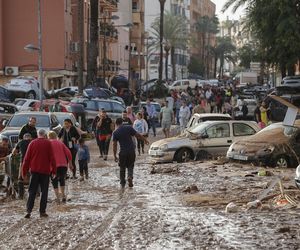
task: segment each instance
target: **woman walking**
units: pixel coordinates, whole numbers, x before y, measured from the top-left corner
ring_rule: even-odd
[[[54,156],[56,165],[56,176],[53,178],[51,178],[53,187],[55,192],[57,203],[60,203],[60,198],[62,198],[62,202],[66,202],[65,185],[66,176],[69,165],[70,170],[74,169],[73,168],[71,161],[72,163],[72,155],[70,151],[61,141],[57,140],[57,134],[53,131],[48,132],[48,137],[51,143]]]

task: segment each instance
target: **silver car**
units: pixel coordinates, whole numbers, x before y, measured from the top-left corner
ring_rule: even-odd
[[[235,121],[230,120],[226,121],[207,121],[189,129],[179,136],[171,138],[160,140],[152,144],[149,151],[149,155],[154,162],[184,162],[196,159],[207,159],[213,156],[226,155],[226,153],[231,144],[237,140],[254,134],[260,130],[258,126],[255,122],[247,121]]]

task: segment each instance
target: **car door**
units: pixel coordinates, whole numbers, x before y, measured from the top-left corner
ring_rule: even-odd
[[[206,138],[200,138],[198,144],[199,142],[199,149],[207,152],[212,155],[224,155],[233,141],[231,129],[231,124],[227,122],[223,122],[225,123],[220,123],[212,125],[206,129],[204,136]]]

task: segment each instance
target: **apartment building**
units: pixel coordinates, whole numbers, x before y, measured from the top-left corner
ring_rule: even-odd
[[[2,84],[14,77],[21,75],[38,77],[38,57],[37,53],[29,53],[23,49],[28,44],[38,45],[38,13],[36,0],[0,0],[0,81]],[[72,40],[72,15],[71,0],[62,1],[60,0],[53,0],[49,1],[41,1],[42,31],[42,43],[44,82],[45,89],[57,88],[72,83],[76,74],[73,70],[72,52],[71,48]]]

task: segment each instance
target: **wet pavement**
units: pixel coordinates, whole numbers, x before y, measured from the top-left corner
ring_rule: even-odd
[[[273,198],[264,201],[261,209],[246,210],[246,204],[258,198],[276,177],[272,176],[260,177],[255,173],[262,169],[249,165],[245,166],[236,163],[202,162],[163,164],[153,166],[146,155],[138,157],[135,170],[134,188],[119,189],[118,168],[110,156],[109,161],[105,162],[98,158],[96,147],[92,146],[92,162],[90,166],[90,179],[83,182],[68,180],[68,203],[59,205],[55,204],[52,190],[49,198],[50,202],[48,207],[49,219],[40,219],[38,215],[38,200],[36,200],[35,209],[31,219],[24,219],[25,211],[25,202],[18,200],[8,200],[0,202],[0,249],[300,249],[300,243],[299,208],[279,208],[272,205]],[[286,190],[295,199],[300,201],[300,193],[296,191],[293,183],[294,169],[282,170],[269,169],[273,174],[285,176],[283,184]],[[231,213],[225,213],[225,206],[232,201],[237,205],[237,212]],[[270,194],[280,194],[277,185]],[[192,185],[196,186],[198,190],[193,191]]]

